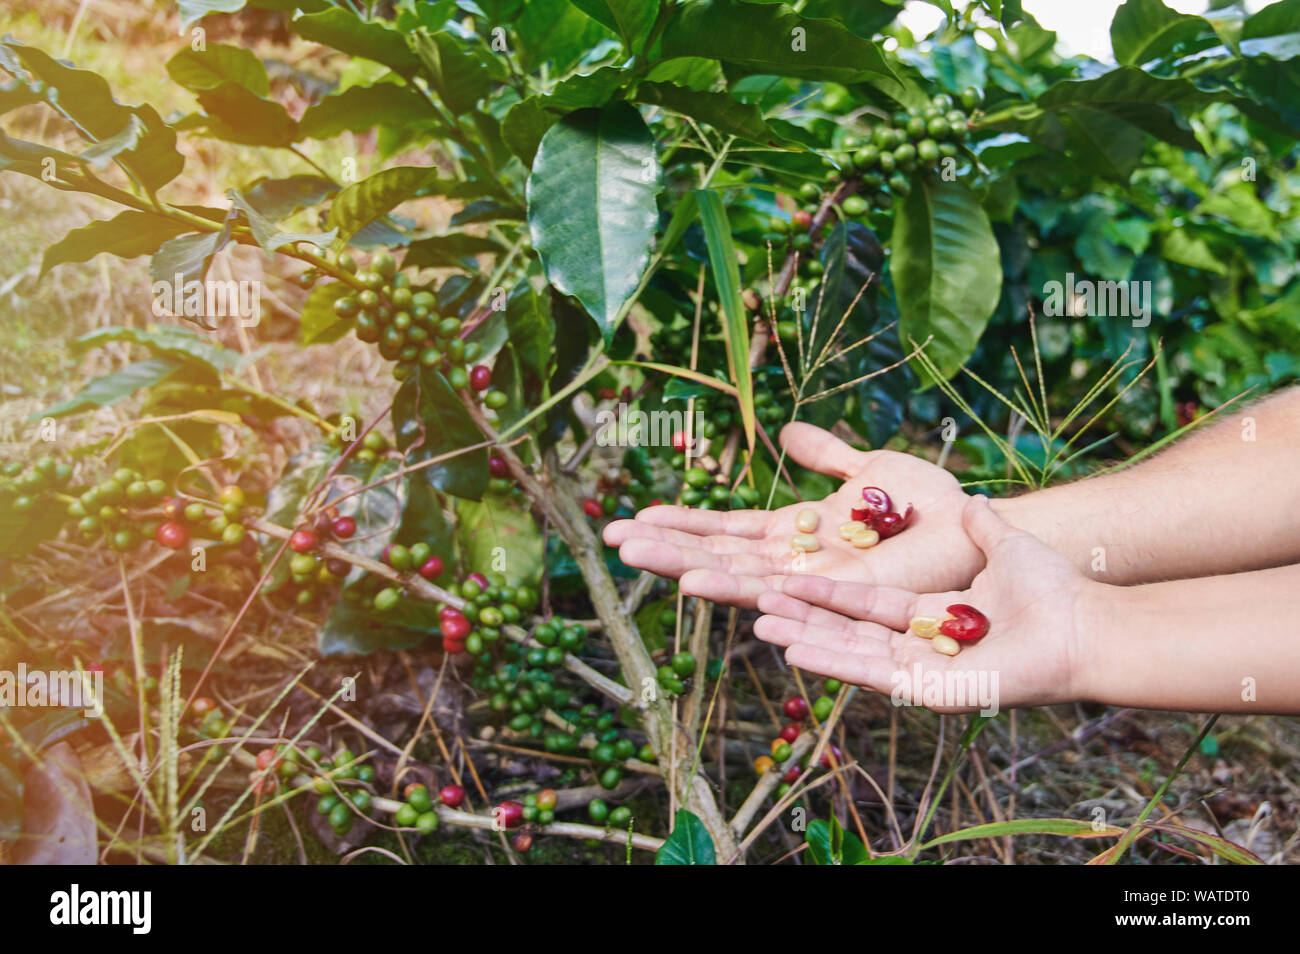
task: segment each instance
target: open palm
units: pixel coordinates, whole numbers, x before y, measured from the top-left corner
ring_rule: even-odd
[[[901,687],[914,685],[918,672],[924,683],[930,674],[962,673],[980,676],[996,689],[996,708],[1074,701],[1087,695],[1079,667],[1088,654],[1080,648],[1080,607],[1094,605],[1088,596],[1103,588],[1030,534],[1011,527],[994,515],[984,498],[972,498],[963,515],[966,531],[987,557],[987,565],[966,591],[919,594],[895,587],[854,584],[807,576],[793,576],[784,581],[782,592],[766,592],[758,598],[758,608],[766,614],[755,623],[755,636],[785,648],[788,664],[889,694]],[[952,658],[934,651],[930,642],[906,630],[915,616],[944,617],[947,605],[966,603],[982,611],[990,621],[989,634],[977,641],[963,643],[961,652]],[[984,704],[955,704],[950,698],[939,704],[924,703],[937,711],[961,711],[982,708]]]
[[[752,608],[760,593],[779,586],[790,573],[814,574],[834,580],[895,586],[923,592],[965,587],[982,566],[983,557],[961,529],[961,511],[967,498],[952,474],[920,458],[890,451],[859,452],[821,428],[797,422],[784,427],[780,439],[792,461],[845,482],[837,491],[820,501],[797,504],[772,511],[750,510],[723,512],[671,506],[650,507],[633,519],[611,522],[603,532],[606,543],[619,547],[620,557],[629,565],[675,579],[692,570],[688,594]],[[838,527],[850,519],[849,510],[860,503],[863,486],[877,486],[889,493],[899,513],[910,503],[917,509],[907,529],[869,549],[856,549],[839,537]],[[822,548],[806,554],[798,565],[790,546],[799,509],[814,508],[821,519],[816,535]]]

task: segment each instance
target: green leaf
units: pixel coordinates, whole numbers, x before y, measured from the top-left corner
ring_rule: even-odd
[[[331,205],[327,224],[338,230],[339,242],[344,242],[364,226],[389,212],[401,203],[415,198],[446,193],[455,183],[438,178],[437,169],[430,167],[402,166],[383,170],[348,186],[339,192]]]
[[[431,123],[436,119],[428,102],[413,88],[392,83],[378,83],[371,86],[353,86],[341,92],[326,96],[306,110],[299,122],[298,131],[301,139],[327,139],[345,132],[363,132],[377,126],[396,128]]]
[[[262,248],[270,255],[285,245],[301,242],[307,242],[323,249],[337,236],[337,228],[324,233],[286,233],[281,231],[276,224],[261,213],[237,190],[231,190],[228,194],[234,208],[242,212],[254,237]]]
[[[402,383],[393,401],[392,416],[397,446],[405,453],[408,466],[483,442],[483,437],[466,410],[460,397],[438,372],[423,367]],[[459,454],[440,463],[423,468],[418,472],[436,489],[463,498],[480,499],[488,483],[487,450],[481,449]]]
[[[501,126],[502,136],[508,148],[523,161],[525,167],[531,168],[537,150],[543,136],[557,121],[556,117],[544,108],[540,97],[533,96],[516,104],[507,112]]]
[[[1182,14],[1170,9],[1160,0],[1127,0],[1116,12],[1110,25],[1110,34],[1116,61],[1123,65],[1137,65],[1163,57],[1177,45],[1195,37],[1203,30],[1209,30],[1209,24],[1201,17]]]
[[[209,118],[206,131],[208,135],[236,144],[272,147],[286,147],[299,139],[297,124],[280,103],[260,97],[239,84],[227,82],[213,88],[201,90],[195,95]]]
[[[292,30],[304,38],[328,46],[347,54],[372,60],[387,66],[403,76],[412,76],[419,67],[419,59],[409,47],[402,33],[374,20],[365,21],[346,9],[334,8],[299,16],[292,21]]]
[[[1186,229],[1174,229],[1164,234],[1161,243],[1161,254],[1167,261],[1225,276],[1228,271],[1224,257],[1213,250],[1204,239],[1193,235]]]
[[[78,353],[112,342],[126,342],[146,347],[153,355],[174,358],[199,366],[216,381],[222,371],[230,371],[243,361],[240,353],[223,347],[185,327],[170,325],[160,325],[146,329],[131,327],[109,327],[96,329],[72,341],[72,349]],[[186,376],[194,374],[195,369],[191,368]]]
[[[248,0],[178,0],[177,4],[181,18],[181,32],[187,31],[190,25],[200,20],[210,13],[233,13],[243,9]]]
[[[218,232],[204,232],[180,236],[163,243],[151,259],[150,273],[152,281],[172,283],[184,289],[190,282],[203,280],[212,258],[229,241],[229,229]]]
[[[726,211],[719,194],[713,190],[694,190],[705,236],[711,275],[718,293],[724,319],[723,334],[731,382],[735,385],[748,447],[753,451],[756,433],[752,374],[749,363],[749,322],[742,298],[739,264]]]
[[[920,850],[925,850],[942,844],[1022,834],[1043,834],[1085,838],[1116,837],[1122,830],[1111,828],[1095,829],[1092,822],[1065,818],[1027,818],[978,825],[941,835],[925,843]]]
[[[643,83],[637,88],[636,101],[657,105],[699,121],[724,134],[762,144],[776,146],[784,140],[765,123],[761,110],[755,104],[742,104],[729,94],[717,92],[697,92],[678,85],[663,83]]]
[[[92,408],[115,404],[139,390],[162,382],[187,365],[171,357],[155,357],[131,364],[121,369],[91,380],[72,398],[48,407],[30,418],[35,420],[45,417],[61,417],[79,413]]]
[[[214,89],[227,82],[232,82],[263,98],[269,95],[269,80],[265,66],[257,56],[248,49],[221,44],[211,44],[201,51],[183,49],[166,62],[165,67],[173,81],[193,92]]]
[[[818,865],[857,865],[869,863],[869,856],[861,840],[853,833],[845,831],[833,815],[829,822],[822,819],[816,819],[809,823],[806,838],[808,849],[807,856],[812,863]]]
[[[554,75],[561,75],[604,40],[613,37],[613,33],[597,21],[589,17],[568,0],[529,0],[522,14],[515,23],[514,34],[518,39],[520,65],[526,73],[536,70],[546,61],[554,65]]]
[[[491,87],[491,80],[485,63],[461,46],[453,37],[446,33],[431,33],[423,28],[410,35],[409,42],[419,59],[434,90],[455,116],[471,112],[478,101],[489,94]]]
[[[898,302],[900,340],[905,351],[933,336],[925,351],[945,378],[951,376],[971,354],[997,304],[1001,292],[1002,274],[999,247],[983,208],[963,184],[928,177],[918,182],[895,218],[891,271]]]
[[[530,373],[536,377],[538,397],[543,384],[550,379],[553,363],[552,355],[556,332],[555,322],[550,312],[548,295],[538,292],[525,278],[513,289],[507,302],[506,319],[510,342],[524,367],[526,379]]]
[[[542,537],[530,512],[525,508],[513,505],[508,498],[498,494],[491,494],[482,501],[460,500],[456,504],[458,540],[466,567],[485,572],[492,571],[504,573],[510,585],[536,585],[541,579],[543,563]]]
[[[502,250],[500,244],[491,239],[455,232],[413,242],[408,248],[403,259],[403,267],[435,268],[442,267],[463,267],[465,259],[481,254],[499,254]]]
[[[107,82],[97,73],[72,67],[54,59],[41,50],[8,40],[0,46],[18,59],[26,69],[58,92],[51,105],[71,121],[84,138],[94,142],[106,140],[120,133],[133,117],[142,123],[145,131],[135,147],[116,157],[143,185],[156,190],[176,177],[184,166],[184,158],[176,148],[176,135],[151,106],[127,107],[115,99]]]
[[[97,220],[69,232],[64,238],[47,248],[43,256],[40,277],[59,264],[88,261],[103,251],[127,259],[156,252],[165,241],[193,229],[189,224],[156,214],[127,209],[110,220]]]
[[[672,832],[657,852],[655,859],[655,865],[716,865],[715,847],[705,825],[695,814],[684,808],[677,811]]]
[[[455,548],[454,529],[444,514],[442,496],[428,483],[417,474],[406,477],[406,503],[402,511],[400,528],[392,541],[407,546],[417,542],[425,542],[435,554],[444,558],[444,574],[432,582],[453,580],[457,574],[453,559]]]
[[[412,648],[422,643],[433,630],[404,625],[377,613],[367,601],[358,602],[342,599],[337,601],[318,634],[318,647],[322,656],[339,656],[362,655],[385,650]]]
[[[598,324],[608,344],[622,318],[622,308],[634,292],[648,262],[658,216],[656,201],[660,180],[653,136],[634,107],[620,103],[601,110],[584,110],[568,115],[544,135],[527,185],[529,226],[550,283],[562,292],[576,297]]]
[[[315,285],[300,313],[298,340],[300,344],[306,345],[332,342],[344,336],[353,327],[354,319],[341,319],[334,310],[334,304],[337,299],[354,292],[351,286],[342,281]]]
[[[753,73],[807,78],[819,81],[857,82],[872,78],[895,79],[879,49],[870,41],[857,36],[833,21],[808,19],[795,13],[786,5],[741,3],[737,0],[700,0],[696,3],[678,6],[664,32],[661,43],[661,57],[666,60],[676,57],[702,57],[720,60],[734,68]]]
[[[315,205],[337,192],[340,188],[328,180],[316,175],[302,174],[276,179],[264,178],[257,181],[254,185],[243,190],[243,194],[248,203],[261,214],[272,221],[280,221],[303,208]]]
[[[651,29],[659,12],[659,0],[571,0],[575,6],[619,35],[629,53],[639,52]]]

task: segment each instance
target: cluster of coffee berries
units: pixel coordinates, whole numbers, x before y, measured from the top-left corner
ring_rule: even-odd
[[[444,559],[433,552],[432,547],[424,541],[417,541],[409,546],[393,543],[386,546],[381,557],[382,561],[400,573],[415,573],[427,580],[434,580],[441,576],[446,568]],[[372,596],[372,602],[375,609],[381,612],[386,612],[396,608],[404,593],[399,585],[386,585]]]
[[[910,621],[909,628],[915,635],[930,640],[934,651],[953,657],[960,651],[961,643],[977,640],[984,637],[989,631],[989,620],[981,611],[967,604],[951,604],[946,609],[948,616],[942,619],[930,616],[917,616]]]
[[[330,506],[320,511],[309,525],[300,526],[291,533],[288,546],[294,552],[289,564],[293,582],[299,586],[296,599],[299,605],[306,605],[314,598],[316,584],[331,586],[340,584],[353,568],[348,561],[340,558],[326,558],[318,552],[324,542],[331,540],[345,541],[353,537],[358,529],[354,517],[339,514],[338,507]]]
[[[299,762],[305,759],[307,766],[317,772],[312,781],[313,790],[320,796],[316,805],[317,812],[327,817],[329,825],[336,835],[343,836],[350,831],[358,817],[366,815],[372,805],[373,793],[365,786],[372,785],[376,772],[372,766],[358,763],[353,753],[345,747],[339,749],[332,758],[326,758],[318,747],[312,745],[302,750],[301,757],[292,749],[285,747],[275,750],[263,750],[258,757],[258,766],[266,770],[268,779],[273,778],[277,771],[287,777],[294,775],[300,768]],[[356,785],[339,784],[356,781]]]
[[[761,499],[756,487],[742,483],[733,492],[717,461],[706,455],[694,459],[691,467],[685,470],[678,500],[682,505],[699,509],[730,510],[756,507]],[[678,455],[673,461],[675,467],[685,467],[685,455]]]
[[[903,531],[910,523],[915,511],[910,503],[902,514],[895,511],[890,496],[878,487],[865,487],[862,492],[862,502],[851,509],[849,521],[841,525],[839,531],[841,538],[851,543],[855,548],[866,549]]]
[[[384,434],[377,430],[373,429],[364,434],[360,441],[360,446],[353,449],[350,456],[356,460],[369,463],[374,462],[386,455],[390,448],[389,442]],[[332,445],[339,448],[346,446],[348,441],[343,428],[338,428],[330,434],[329,440]],[[352,428],[360,428],[360,422],[353,419]]]
[[[421,834],[427,834],[437,830],[439,823],[434,797],[425,785],[416,782],[406,786],[403,793],[404,802],[394,815],[394,822],[399,828],[412,829]],[[459,808],[465,798],[465,790],[460,784],[450,784],[441,788],[436,802],[452,809]]]
[[[785,767],[776,793],[778,798],[783,797],[800,774],[810,766],[811,753],[806,754],[798,763],[790,764],[793,754],[793,745],[803,730],[802,725],[811,712],[818,724],[828,719],[834,707],[833,695],[841,690],[842,684],[838,679],[826,679],[823,685],[824,694],[818,697],[811,706],[802,696],[791,696],[784,701],[782,711],[788,721],[770,744],[770,754],[760,756],[753,762],[756,771],[759,775]],[[833,744],[828,744],[821,755],[820,764],[827,769],[843,764],[843,752]]]
[[[17,461],[5,463],[0,481],[0,487],[16,494],[10,503],[15,512],[31,511],[67,486],[73,475],[72,465],[44,455],[27,466]]]

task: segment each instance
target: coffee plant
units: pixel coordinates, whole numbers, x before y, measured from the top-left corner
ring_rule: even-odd
[[[1212,19],[1175,13],[1157,0],[1127,0],[1111,23],[1115,65],[1066,56],[1017,2],[973,2],[924,38],[893,22],[899,7],[883,0],[816,0],[792,5],[738,0],[409,0],[369,6],[320,0],[180,0],[181,33],[163,66],[193,105],[181,116],[122,101],[104,78],[10,34],[0,44],[0,171],[32,188],[81,193],[104,211],[45,250],[39,279],[100,256],[146,257],[168,320],[125,314],[74,342],[77,350],[133,356],[32,417],[31,429],[67,434],[68,420],[119,403],[135,417],[118,438],[8,461],[0,478],[0,549],[17,618],[55,593],[35,561],[52,541],[112,588],[149,569],[170,580],[169,601],[215,573],[228,626],[205,646],[197,678],[170,655],[151,673],[138,652],[108,674],[110,721],[158,720],[151,755],[176,772],[176,746],[194,746],[211,770],[249,773],[241,798],[202,842],[178,853],[176,835],[206,788],[149,808],[162,861],[197,857],[254,806],[308,798],[340,839],[358,822],[420,836],[457,827],[502,831],[521,855],[545,837],[604,840],[673,864],[743,861],[760,834],[801,804],[846,803],[855,760],[841,720],[855,687],[750,665],[743,617],[629,569],[600,537],[608,522],[661,502],[730,512],[789,507],[788,536],[806,511],[881,561],[908,525],[912,488],[895,479],[889,519],[831,501],[841,482],[777,446],[782,425],[807,420],[872,446],[922,451],[947,416],[998,420],[1003,399],[972,382],[1012,380],[1023,356],[1004,347],[1050,307],[1047,282],[1066,273],[1154,283],[1156,320],[1142,330],[1107,319],[1035,325],[1037,371],[1066,379],[1060,409],[1097,396],[1076,364],[1122,362],[1120,399],[1038,449],[974,428],[953,442],[965,481],[1034,485],[1084,466],[1025,468],[1113,432],[1140,446],[1246,389],[1295,377],[1295,227],[1285,223],[1295,185],[1298,3]],[[376,654],[418,660],[467,690],[457,715],[426,707],[416,732],[436,734],[440,753],[418,783],[389,778],[316,724],[343,696],[323,689],[313,714],[277,728],[251,710],[287,699],[301,673],[274,700],[214,701],[208,687],[255,630],[291,616],[314,627],[325,663]],[[304,289],[295,335],[327,374],[349,336],[373,349],[392,373],[367,382],[389,408],[378,418],[263,389],[227,336],[241,320],[254,343],[271,325],[212,311],[213,261],[239,245],[263,250],[272,271]],[[168,198],[189,173],[183,141],[292,154],[301,172],[222,183],[221,198],[197,206]],[[288,67],[206,34],[243,8],[271,11],[317,53]],[[807,828],[808,860],[824,864],[877,860],[852,801],[856,837],[833,816]],[[535,780],[474,770],[462,733],[556,768]],[[21,769],[57,727],[29,724],[0,767],[21,805]],[[738,802],[721,737],[743,701],[747,752]],[[311,432],[280,472],[266,473],[272,431],[290,421]],[[898,859],[917,860],[950,769]],[[662,792],[671,817],[637,817],[635,795]],[[420,210],[437,201],[456,211],[437,229]],[[69,644],[61,660],[91,665],[90,648]],[[985,724],[974,718],[954,760]]]

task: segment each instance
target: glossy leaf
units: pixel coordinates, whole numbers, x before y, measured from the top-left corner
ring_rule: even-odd
[[[115,404],[133,394],[139,389],[157,384],[167,379],[186,366],[183,362],[167,357],[155,357],[130,364],[121,369],[93,379],[81,388],[72,398],[52,405],[35,415],[33,419],[48,417],[56,418],[78,413],[97,407]]]
[[[354,324],[354,319],[341,319],[334,310],[334,304],[338,299],[355,292],[351,286],[342,282],[316,284],[309,295],[300,314],[298,340],[302,345],[325,343],[337,340],[347,334]]]
[[[165,67],[172,80],[193,92],[214,89],[227,82],[232,82],[263,98],[269,96],[269,80],[265,66],[251,50],[224,44],[210,44],[203,50],[183,49],[167,61]]]
[[[648,262],[658,216],[655,198],[660,184],[653,137],[636,110],[624,103],[597,110],[584,110],[568,115],[544,135],[528,183],[528,217],[533,243],[543,261],[549,282],[561,291],[577,298],[597,323],[608,343],[621,319],[623,307],[633,293]]]
[[[501,246],[493,240],[460,232],[454,232],[413,242],[408,248],[403,261],[404,267],[461,267],[466,260],[481,254],[494,254],[502,251]]]
[[[370,86],[355,86],[323,98],[305,111],[299,122],[298,131],[301,139],[325,139],[347,132],[363,132],[377,126],[393,129],[434,122],[434,115],[429,103],[413,88],[392,83],[380,83]]]
[[[339,241],[343,242],[367,224],[385,215],[401,203],[415,198],[448,192],[451,183],[438,177],[437,170],[431,167],[401,166],[383,170],[348,186],[339,192],[330,207],[328,225],[338,230]]]
[[[659,11],[660,5],[659,0],[572,0],[575,6],[619,35],[628,52],[638,52],[646,39]]]
[[[666,83],[643,83],[637,88],[636,101],[657,105],[692,118],[726,135],[766,145],[778,145],[784,141],[765,123],[761,110],[755,105],[741,103],[727,93],[693,91],[684,87]]]
[[[383,64],[405,76],[413,75],[419,67],[419,59],[409,47],[402,33],[376,20],[363,20],[355,14],[343,8],[333,8],[296,17],[290,24],[293,31],[304,38],[324,45],[352,56],[363,57]]]
[[[393,401],[392,416],[397,445],[406,455],[408,466],[483,442],[483,438],[467,412],[460,397],[438,372],[423,368],[403,382]],[[488,482],[487,452],[484,448],[452,456],[443,462],[420,469],[418,473],[436,489],[463,498],[480,499]]]
[[[692,812],[684,808],[677,811],[672,832],[656,853],[655,865],[716,865],[716,852],[712,840],[702,821]]]
[[[458,543],[467,567],[505,573],[509,585],[538,584],[542,573],[542,537],[530,512],[500,494],[489,494],[482,501],[460,500],[456,506]]]
[[[934,336],[925,349],[944,377],[950,377],[971,354],[999,300],[1002,278],[999,247],[983,208],[964,185],[932,177],[919,181],[905,201],[895,221],[891,270],[900,319],[899,336],[905,352]]]
[[[127,209],[110,220],[97,220],[71,231],[62,239],[46,249],[42,258],[41,277],[58,264],[88,261],[103,251],[126,259],[153,253],[168,239],[192,230],[192,226],[164,216]]]
[[[860,865],[868,862],[869,856],[863,843],[855,834],[845,831],[836,818],[832,817],[829,822],[823,819],[816,819],[809,823],[805,839],[808,846],[807,858],[810,862],[817,865]]]
[[[1209,30],[1209,24],[1201,17],[1182,14],[1169,8],[1160,0],[1128,0],[1115,11],[1111,24],[1110,34],[1116,62],[1126,65],[1139,65],[1166,55],[1177,45],[1195,37],[1202,30]]]

